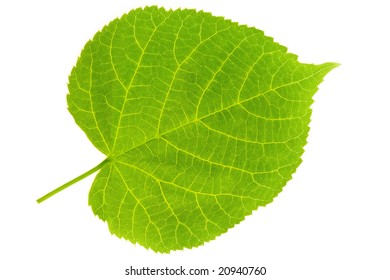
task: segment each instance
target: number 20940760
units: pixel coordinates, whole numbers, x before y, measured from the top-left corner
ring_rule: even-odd
[[[265,275],[266,273],[266,268],[264,267],[219,267],[218,270],[218,275]]]

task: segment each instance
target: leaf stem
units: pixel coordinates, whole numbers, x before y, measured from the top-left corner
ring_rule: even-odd
[[[106,158],[106,159],[96,166],[88,171],[70,181],[57,188],[38,199],[37,198],[37,203],[40,203],[48,199],[49,198],[65,189],[81,180],[89,176],[99,170],[111,160],[108,158]]]

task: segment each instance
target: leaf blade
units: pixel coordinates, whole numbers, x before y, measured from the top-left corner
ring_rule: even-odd
[[[95,214],[108,223],[111,232],[130,241],[161,252],[198,246],[225,232],[243,219],[254,210],[271,202],[291,177],[300,163],[309,128],[312,97],[323,78],[336,64],[309,65],[299,63],[296,56],[288,53],[286,48],[274,42],[261,31],[201,12],[190,10],[167,11],[153,7],[135,10],[113,21],[88,42],[70,76],[68,97],[69,111],[94,145],[111,159],[97,175],[90,191],[89,202]]]

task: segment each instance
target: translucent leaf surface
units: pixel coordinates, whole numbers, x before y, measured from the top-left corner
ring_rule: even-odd
[[[312,97],[323,78],[337,64],[329,63],[317,65],[299,63],[295,55],[287,53],[287,49],[264,35],[262,31],[194,10],[167,11],[153,6],[132,11],[107,25],[86,44],[69,78],[68,104],[70,113],[94,145],[107,156],[106,160],[90,171],[88,175],[100,169],[90,190],[89,201],[94,213],[107,222],[111,233],[160,252],[193,247],[213,239],[241,221],[254,210],[271,202],[291,177],[300,163],[309,128]]]

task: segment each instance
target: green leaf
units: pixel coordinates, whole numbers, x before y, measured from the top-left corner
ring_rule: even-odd
[[[107,222],[111,233],[160,252],[198,246],[220,235],[241,221],[254,210],[269,203],[275,198],[298,167],[309,130],[312,97],[324,76],[337,65],[333,63],[317,65],[298,63],[297,57],[255,28],[249,28],[210,14],[193,10],[165,10],[154,7],[133,10],[108,24],[86,44],[69,78],[69,93],[67,97],[70,113],[91,141],[107,158],[94,168],[38,200],[40,202],[100,169],[90,191],[89,202],[94,213]]]

